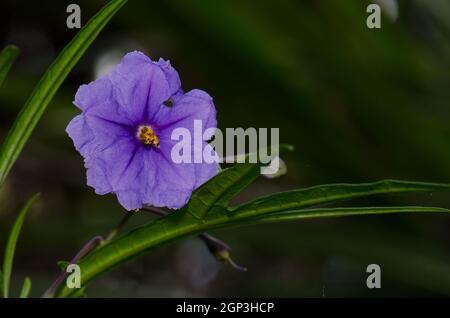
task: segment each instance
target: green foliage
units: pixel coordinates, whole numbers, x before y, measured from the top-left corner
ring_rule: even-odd
[[[242,224],[246,224],[267,223],[295,220],[306,218],[340,217],[356,215],[386,214],[399,213],[449,213],[450,209],[430,207],[404,206],[399,207],[362,207],[340,208],[323,208],[286,211],[277,213],[261,214],[257,212],[254,216],[244,219]]]
[[[0,53],[0,88],[5,79],[12,65],[17,57],[19,53],[19,49],[16,46],[12,45],[7,45]]]
[[[82,28],[68,45],[63,50],[53,63],[47,70],[35,88],[33,92],[17,117],[4,142],[0,151],[0,185],[3,183],[7,175],[32,133],[40,118],[60,86],[71,70],[107,23],[114,15],[126,2],[126,0],[112,0],[106,5]]]
[[[389,180],[366,184],[339,184],[320,186],[276,194],[247,203],[234,208],[229,207],[230,200],[240,192],[258,176],[260,164],[238,164],[233,167],[224,170],[217,176],[198,189],[193,195],[189,203],[182,209],[173,213],[130,231],[89,254],[77,264],[81,267],[83,285],[105,272],[124,262],[143,254],[156,247],[181,238],[220,228],[245,225],[292,220],[307,218],[336,217],[354,215],[379,214],[413,212],[450,212],[448,209],[427,207],[377,207],[300,209],[310,206],[376,194],[389,193],[433,191],[450,191],[450,185],[446,184],[407,182]],[[74,291],[63,286],[56,294],[57,298],[71,296]]]
[[[76,289],[74,293],[72,295],[73,298],[86,298],[87,296],[86,292],[86,288],[85,287],[81,287],[83,288]]]
[[[31,279],[29,277],[25,277],[23,285],[20,293],[19,298],[28,298],[29,294],[31,290],[32,282],[31,284]]]
[[[313,206],[332,203],[348,199],[352,199],[360,197],[364,197],[377,194],[395,193],[418,192],[450,191],[450,185],[446,184],[415,182],[391,180],[377,181],[379,182],[360,184],[339,184],[321,185],[308,188],[273,194],[266,197],[260,198],[242,205],[233,210],[235,213],[248,215],[265,213],[280,212]]]
[[[2,284],[4,298],[9,298],[9,290],[12,268],[15,251],[18,238],[23,224],[27,213],[32,205],[39,195],[40,194],[36,194],[30,198],[19,214],[12,228],[7,240],[3,263],[3,286]],[[23,291],[25,288],[24,295],[27,288],[31,287],[31,282],[27,282],[27,279],[24,283]]]
[[[448,105],[449,91],[440,87],[448,87],[448,78],[445,74],[450,65],[448,40],[449,19],[442,19],[450,9],[449,1],[417,1],[408,5],[399,6],[400,15],[395,23],[383,18],[382,32],[372,32],[364,26],[367,16],[365,8],[371,1],[331,1],[322,3],[307,1],[283,0],[274,5],[269,1],[182,1],[164,1],[171,15],[178,15],[181,24],[195,35],[186,39],[185,50],[192,52],[190,58],[205,66],[205,74],[211,69],[221,68],[217,61],[230,60],[221,70],[221,76],[212,83],[216,86],[229,87],[230,78],[240,78],[247,83],[237,99],[230,95],[229,112],[244,111],[254,123],[275,116],[274,107],[282,95],[283,111],[276,112],[276,121],[282,123],[284,140],[303,150],[296,153],[298,168],[310,163],[302,172],[302,177],[313,183],[328,182],[332,180],[367,180],[375,175],[381,178],[390,177],[395,170],[397,176],[412,176],[446,181],[450,176],[450,149],[447,144],[450,137]],[[416,32],[429,24],[434,26],[427,33]],[[421,17],[423,23],[409,20],[410,15]],[[260,93],[260,85],[266,85],[271,88]],[[189,33],[177,30],[181,37],[188,37]],[[216,50],[214,58],[208,56],[209,50]],[[230,65],[237,65],[232,72],[226,72]],[[200,41],[210,45],[206,51]]]

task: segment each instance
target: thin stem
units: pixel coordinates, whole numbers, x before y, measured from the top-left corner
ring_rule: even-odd
[[[111,241],[123,228],[127,222],[133,214],[133,212],[126,212],[126,213],[117,226],[111,230],[105,239],[101,236],[96,236],[89,240],[79,251],[72,259],[69,264],[75,264],[82,258],[98,246],[103,245]],[[55,280],[43,295],[42,298],[48,298],[53,296],[56,290],[59,286],[67,277],[69,273],[65,271],[61,271]]]
[[[169,214],[170,214],[170,212],[162,208],[155,207],[151,206],[146,206],[141,209],[141,210],[145,212],[149,212],[155,215],[160,216],[165,216]]]
[[[226,243],[211,235],[206,233],[202,233],[197,236],[203,241],[210,252],[218,261],[228,263],[237,270],[242,271],[247,271],[247,268],[239,265],[234,262],[230,255],[231,251],[231,247]],[[141,209],[141,210],[155,214],[159,216],[167,216],[170,212],[160,208],[151,206],[147,206]]]
[[[86,255],[93,249],[101,243],[104,239],[100,236],[96,236],[87,242],[73,258],[70,262],[70,264],[76,264],[80,259]],[[69,274],[65,271],[61,271],[61,272],[54,281],[44,294],[42,298],[48,298],[53,296],[55,292],[58,287],[64,280],[68,275]]]
[[[133,214],[135,212],[126,212],[125,216],[124,216],[116,227],[110,231],[111,232],[107,235],[106,239],[101,242],[102,245],[107,243],[111,241],[123,228],[126,224]]]

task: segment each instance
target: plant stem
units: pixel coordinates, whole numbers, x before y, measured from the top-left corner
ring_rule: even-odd
[[[73,258],[70,262],[70,264],[75,264],[82,258],[98,246],[103,245],[111,241],[120,231],[122,229],[133,214],[133,212],[126,212],[125,216],[121,220],[117,226],[111,230],[105,239],[101,236],[96,236],[89,240],[79,251]],[[61,271],[55,280],[43,295],[42,298],[48,298],[53,297],[56,290],[59,286],[67,277],[69,273],[65,271]]]
[[[100,244],[104,239],[100,236],[96,236],[87,242],[73,258],[70,262],[70,264],[76,264],[80,259],[86,255],[94,248]],[[60,271],[62,272],[59,274],[55,280],[47,290],[42,297],[44,298],[48,298],[53,297],[53,296],[55,292],[58,287],[68,275],[68,272],[64,271]]]
[[[106,239],[101,242],[102,245],[107,243],[111,241],[123,228],[126,224],[133,214],[135,212],[126,212],[125,216],[124,216],[116,227],[110,231],[111,232],[107,235]]]

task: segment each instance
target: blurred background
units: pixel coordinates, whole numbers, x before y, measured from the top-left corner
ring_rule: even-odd
[[[68,260],[94,235],[105,234],[118,223],[124,212],[112,195],[98,196],[86,185],[84,164],[65,132],[66,125],[79,111],[71,104],[78,86],[93,80],[105,72],[128,51],[141,50],[152,58],[169,58],[180,74],[184,89],[202,88],[214,97],[220,127],[280,127],[280,142],[293,144],[297,150],[283,156],[289,173],[277,179],[260,179],[237,198],[237,202],[272,192],[326,183],[375,181],[386,178],[450,183],[450,2],[446,0],[373,1],[307,0],[231,0],[203,1],[197,0],[142,1],[132,0],[118,12],[71,73],[54,99],[0,192],[0,243],[3,248],[10,227],[21,206],[32,193],[42,192],[42,198],[30,214],[18,244],[13,283],[17,288],[26,274],[33,278],[32,296],[39,296],[57,275],[57,261]],[[239,228],[213,233],[233,246],[233,259],[250,269],[247,273],[236,272],[230,267],[216,262],[199,240],[191,239],[162,247],[103,276],[90,285],[87,292],[90,297],[199,297],[206,296],[305,297],[450,296],[450,218],[446,215],[411,215],[366,216]],[[4,138],[16,115],[46,68],[77,32],[66,27],[66,6],[71,3],[80,4],[82,25],[107,1],[17,1],[0,2],[0,44],[14,43],[20,47],[21,54],[0,90],[0,141]],[[449,194],[380,196],[345,203],[349,205],[424,205],[450,207]],[[382,289],[370,290],[366,287],[366,266],[373,263],[380,264],[382,272]],[[382,29],[368,29],[366,7],[371,1],[382,5]],[[132,219],[128,228],[150,221],[151,215],[139,215]]]

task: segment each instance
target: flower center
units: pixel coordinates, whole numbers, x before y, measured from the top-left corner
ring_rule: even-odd
[[[159,148],[159,144],[160,142],[158,137],[153,130],[150,125],[142,125],[138,128],[136,136],[143,144],[155,146]]]

